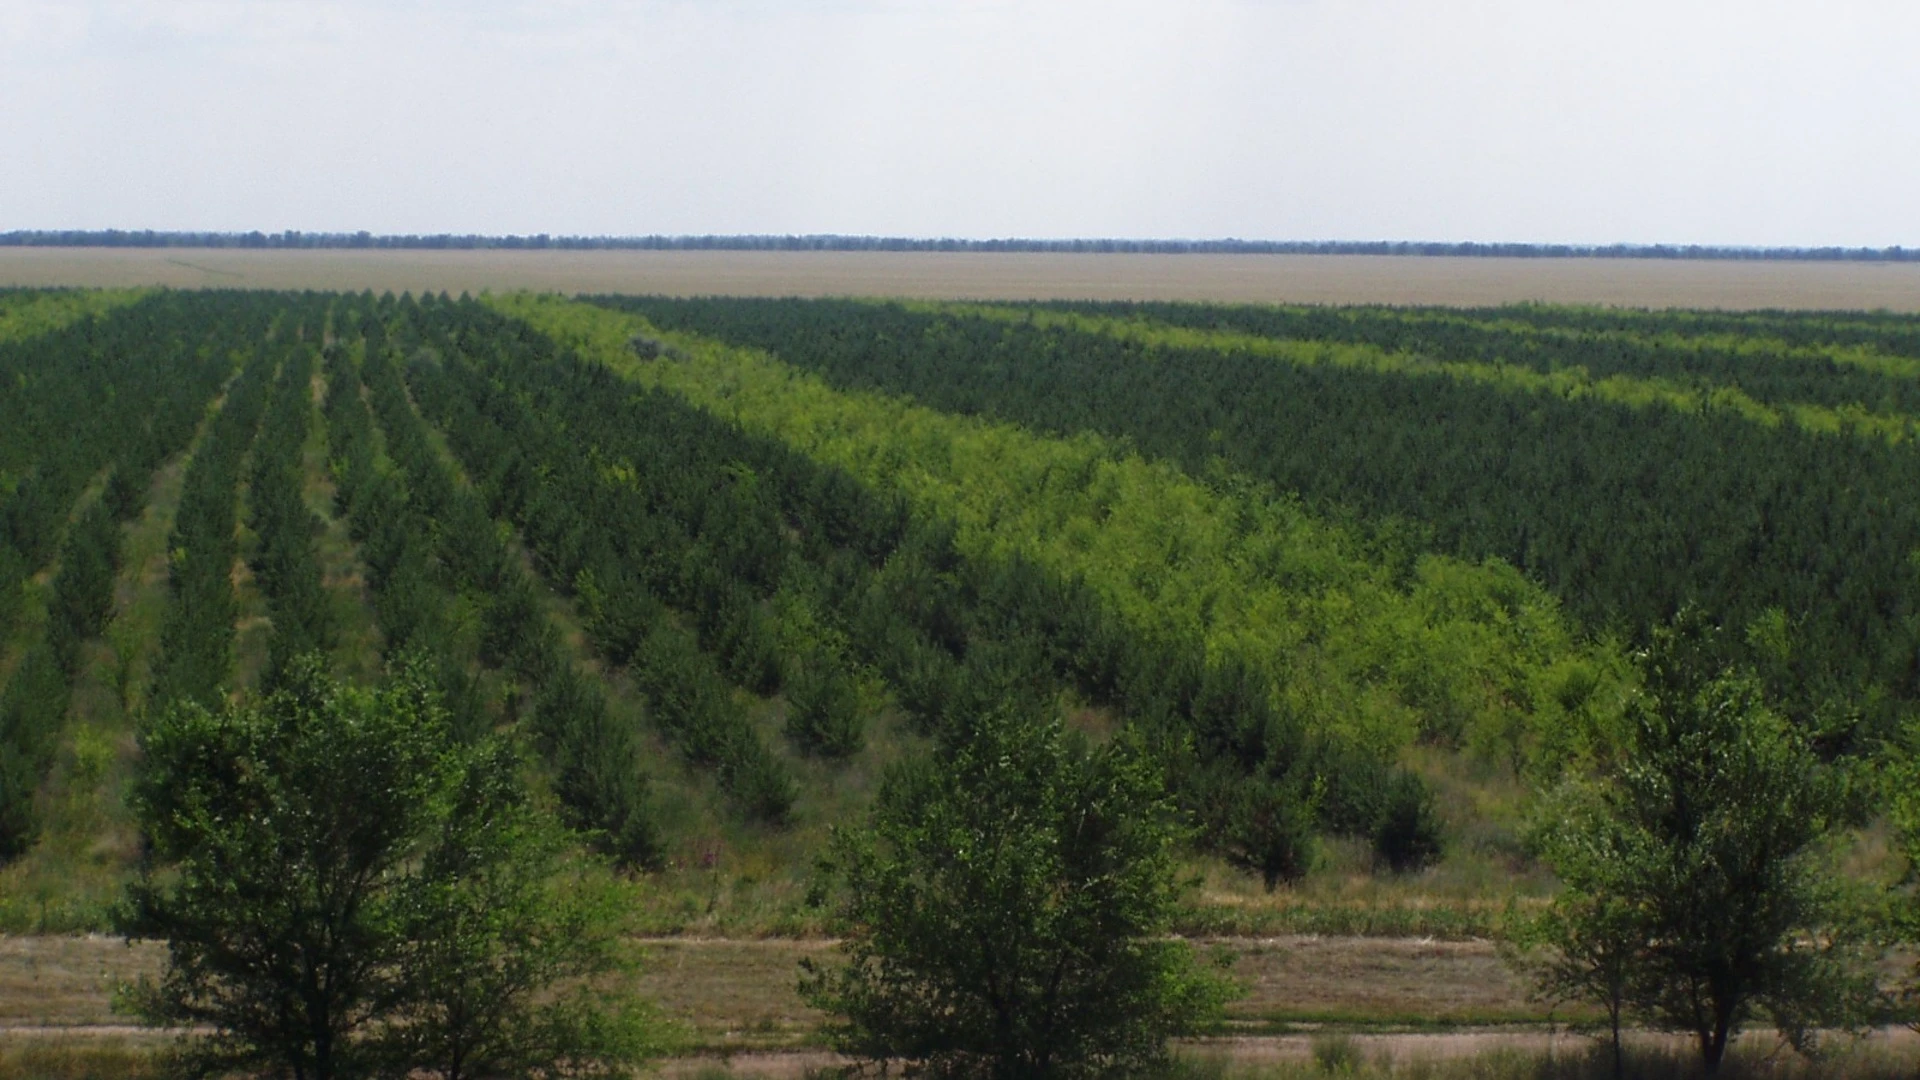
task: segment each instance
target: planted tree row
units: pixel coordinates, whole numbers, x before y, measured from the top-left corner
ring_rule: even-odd
[[[153,466],[184,443],[197,420],[197,410],[231,371],[230,352],[259,331],[263,306],[242,304],[229,294],[180,295],[159,294],[135,304],[17,340],[0,342],[0,413],[0,636],[12,627],[21,612],[24,582],[54,556],[74,501],[106,465],[119,461],[124,483],[138,488]],[[114,497],[122,506],[130,496],[124,490]]]
[[[1690,603],[1751,633],[1730,643],[1764,671],[1771,690],[1804,718],[1835,698],[1856,707],[1920,698],[1920,589],[1909,556],[1920,543],[1920,497],[1913,449],[1874,438],[1765,427],[1719,410],[1698,414],[1503,392],[1497,387],[1148,344],[1074,330],[852,302],[656,299],[617,302],[660,323],[762,348],[841,387],[908,395],[935,408],[1002,419],[1047,432],[1100,431],[1203,476],[1225,467],[1369,524],[1382,556],[1410,567],[1424,549],[1509,561],[1552,590],[1588,626],[1636,637]]]
[[[231,678],[237,609],[232,577],[237,554],[238,490],[244,459],[258,429],[271,386],[275,351],[258,347],[229,387],[222,407],[209,426],[186,472],[170,544],[169,600],[162,626],[151,700],[161,709],[177,701],[192,701],[213,709]]]
[[[220,337],[187,337],[185,325],[172,324],[175,335],[152,343],[145,359],[157,372],[175,372],[174,380],[154,380],[144,414],[65,446],[49,447],[37,477],[50,477],[102,454],[112,462],[98,479],[98,493],[64,527],[64,538],[59,542],[57,568],[46,590],[44,630],[30,643],[0,696],[0,860],[21,854],[38,832],[34,798],[51,768],[82,662],[84,644],[104,632],[112,612],[126,524],[141,513],[155,468],[186,448],[205,413],[205,403],[217,386],[222,365],[211,357]]]
[[[1020,685],[1073,686],[1093,701],[1122,708],[1161,732],[1186,796],[1214,817],[1239,814],[1214,834],[1242,847],[1263,846],[1271,829],[1285,824],[1300,856],[1319,826],[1376,835],[1394,862],[1415,863],[1434,852],[1401,848],[1385,836],[1385,803],[1406,795],[1428,841],[1432,822],[1423,787],[1410,776],[1389,783],[1384,759],[1275,711],[1265,681],[1233,662],[1209,663],[1198,640],[1152,640],[1128,628],[1085,584],[1051,575],[1026,559],[976,560],[959,555],[953,525],[937,517],[915,517],[898,494],[885,496],[774,439],[750,434],[670,393],[640,389],[602,366],[559,355],[550,343],[523,339],[503,349],[476,391],[499,409],[518,409],[546,421],[550,452],[538,462],[542,481],[570,485],[572,503],[591,507],[601,529],[633,547],[632,564],[644,566],[643,552],[659,552],[645,582],[671,602],[682,598],[704,617],[701,598],[732,593],[742,598],[717,633],[723,656],[738,657],[762,618],[772,639],[793,631],[787,595],[805,596],[805,637],[838,639],[855,660],[881,675],[901,703],[932,733]],[[505,327],[468,335],[497,344],[513,340]],[[446,310],[447,319],[483,319]]]
[[[1669,333],[1691,336],[1758,336],[1800,348],[1861,347],[1888,356],[1920,358],[1920,326],[1910,314],[1884,311],[1825,312],[1680,310],[1648,311],[1619,308],[1524,304],[1515,306],[1457,311],[1455,315],[1482,320],[1501,320],[1531,327],[1593,333]]]
[[[1864,333],[1857,322],[1834,323],[1820,316],[1654,314],[1569,316],[1570,309],[1493,309],[1475,312],[1382,308],[1239,306],[1146,302],[1049,304],[1045,307],[1203,330],[1223,330],[1270,338],[1361,345],[1435,362],[1492,362],[1544,372],[1581,369],[1598,379],[1619,376],[1668,380],[1710,387],[1733,387],[1762,402],[1850,406],[1891,413],[1920,414],[1920,381],[1910,358],[1920,353],[1889,351],[1915,348],[1913,332],[1904,320]]]
[[[448,357],[444,368],[416,363],[407,372],[415,392],[497,514],[518,527],[543,570],[562,589],[594,581],[587,603],[591,634],[607,661],[628,669],[655,723],[692,762],[713,768],[723,788],[752,817],[775,823],[786,820],[797,791],[785,765],[767,746],[737,703],[715,659],[649,595],[625,566],[590,501],[581,501],[550,473],[552,463],[570,457],[565,443],[556,445],[510,396],[475,397],[474,373],[459,357]],[[551,692],[535,702],[535,727],[549,726],[580,705]],[[531,589],[501,596],[501,618],[519,620],[515,607],[531,615],[537,610]]]
[[[276,688],[294,660],[309,653],[329,653],[337,638],[336,619],[323,583],[317,552],[317,536],[323,524],[305,503],[303,452],[311,428],[314,349],[308,344],[296,344],[286,353],[266,405],[261,430],[254,443],[248,498],[251,526],[259,541],[250,563],[267,605],[272,627],[263,687]]]
[[[552,769],[554,787],[569,825],[592,835],[595,846],[627,866],[649,866],[660,857],[660,843],[650,812],[638,732],[612,712],[598,685],[571,665],[555,628],[536,603],[535,588],[476,493],[460,484],[427,436],[387,355],[386,334],[377,312],[363,310],[365,363],[357,371],[345,350],[335,347],[329,358],[329,428],[341,501],[363,554],[390,667],[409,655],[427,657],[451,716],[451,730],[464,741],[481,738],[492,724],[475,674],[482,665],[508,669],[526,685],[533,702],[530,718],[533,741]],[[362,374],[381,422],[376,428],[362,393]],[[379,430],[386,432],[384,453],[374,445]],[[477,611],[478,619],[462,619],[462,611]]]

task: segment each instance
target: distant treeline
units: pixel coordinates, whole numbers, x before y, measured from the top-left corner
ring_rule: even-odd
[[[1299,241],[1143,239],[970,239],[816,235],[588,236],[441,234],[376,235],[371,233],[261,232],[185,232],[138,230],[18,230],[0,234],[0,246],[287,249],[632,250],[971,252],[1169,254],[1358,255],[1553,258],[1603,258],[1905,262],[1920,261],[1920,248],[1764,247],[1617,244],[1609,245],[1379,241]]]

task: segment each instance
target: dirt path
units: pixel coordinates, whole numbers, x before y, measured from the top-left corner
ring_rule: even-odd
[[[1345,1035],[1332,1049],[1353,1061],[1378,1066],[1383,1074],[1392,1065],[1472,1059],[1499,1052],[1542,1057],[1583,1056],[1593,1051],[1596,1042],[1586,1035],[1569,1031],[1496,1029],[1477,1031]],[[723,1069],[733,1076],[770,1080],[801,1080],[821,1069],[846,1064],[848,1060],[822,1050],[751,1052],[722,1056],[691,1056],[662,1062],[659,1075],[679,1080]],[[1329,1049],[1325,1036],[1302,1034],[1190,1040],[1178,1044],[1175,1051],[1183,1056],[1224,1062],[1238,1070],[1311,1061]],[[1920,1036],[1905,1028],[1878,1030],[1867,1037],[1864,1048],[1891,1057],[1911,1058],[1920,1052]],[[1693,1051],[1687,1037],[1635,1032],[1627,1037],[1628,1046],[1642,1051],[1664,1051],[1684,1058]],[[1742,1037],[1756,1051],[1765,1055],[1780,1047],[1776,1034],[1757,1030]]]
[[[1232,952],[1232,970],[1247,991],[1228,1011],[1235,1034],[1182,1044],[1183,1053],[1249,1066],[1310,1060],[1336,1037],[1341,1051],[1365,1062],[1461,1059],[1503,1050],[1536,1055],[1587,1052],[1589,1039],[1548,1025],[1549,1016],[1502,963],[1492,942],[1292,936],[1214,939],[1199,944]],[[793,985],[801,957],[830,955],[835,942],[820,940],[694,938],[644,939],[645,960],[632,988],[686,1025],[703,1052],[663,1063],[662,1076],[685,1079],[722,1068],[736,1076],[794,1080],[840,1059],[811,1045],[820,1017],[799,1001]],[[167,1036],[135,1027],[111,1010],[112,987],[158,970],[163,954],[157,944],[132,945],[108,936],[0,936],[0,1040],[157,1044]],[[1920,1035],[1901,1029],[1874,1035],[1875,1048],[1906,1057],[1920,1056]],[[1640,1033],[1633,1038],[1645,1046],[1687,1047],[1664,1036]],[[1771,1048],[1773,1036],[1754,1032],[1747,1042]]]
[[[1245,1033],[1264,1034],[1302,1023],[1357,1027],[1539,1023],[1547,1016],[1503,964],[1490,942],[1296,936],[1199,941],[1203,950],[1224,949],[1232,955],[1232,970],[1247,992],[1229,1008],[1230,1021]],[[795,987],[799,959],[831,954],[833,941],[782,939],[660,938],[643,940],[644,960],[632,988],[690,1026],[702,1043],[744,1050],[793,1047],[809,1038],[821,1018],[798,998]],[[126,1022],[110,1010],[114,986],[157,971],[163,955],[157,944],[130,945],[110,936],[0,936],[0,1028],[112,1028]]]

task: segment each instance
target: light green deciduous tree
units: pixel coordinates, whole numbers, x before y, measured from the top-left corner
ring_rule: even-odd
[[[1764,704],[1754,678],[1714,667],[1696,632],[1684,626],[1661,633],[1643,661],[1644,691],[1630,715],[1623,757],[1598,786],[1563,793],[1548,815],[1539,843],[1566,887],[1540,928],[1557,955],[1542,968],[1542,987],[1555,996],[1584,999],[1661,1028],[1692,1034],[1708,1072],[1716,1071],[1732,1036],[1761,1015],[1797,1044],[1806,1047],[1820,1028],[1856,1026],[1866,1014],[1876,993],[1862,962],[1863,937],[1823,857],[1846,803],[1844,777],[1819,761],[1803,737]]]

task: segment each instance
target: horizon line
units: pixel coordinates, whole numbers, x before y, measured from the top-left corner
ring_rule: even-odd
[[[0,247],[74,247],[296,249],[496,250],[670,250],[1120,254],[1369,255],[1432,257],[1578,258],[1905,262],[1920,261],[1920,249],[1894,245],[1882,248],[1619,243],[1605,244],[1457,241],[1337,241],[1156,238],[925,238],[848,234],[704,234],[586,235],[453,233],[375,234],[370,232],[230,231],[78,229],[70,230],[14,230],[0,234]]]

